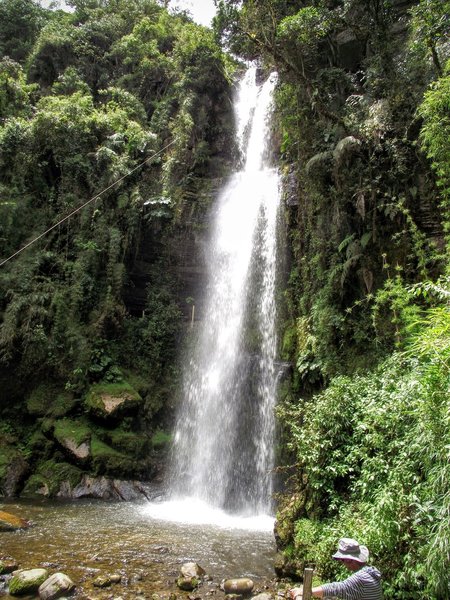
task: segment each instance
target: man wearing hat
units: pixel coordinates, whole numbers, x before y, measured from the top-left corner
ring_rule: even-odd
[[[356,540],[349,538],[340,538],[337,552],[333,554],[333,558],[342,562],[353,574],[342,582],[335,582],[321,585],[312,589],[312,595],[316,597],[328,599],[331,598],[341,598],[344,600],[382,600],[381,573],[374,567],[366,565],[369,556],[369,552],[366,546],[359,544]],[[302,592],[302,588],[294,588],[290,591],[290,595],[293,600],[300,599]]]

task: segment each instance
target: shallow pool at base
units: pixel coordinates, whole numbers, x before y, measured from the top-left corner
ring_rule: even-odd
[[[215,582],[219,583],[223,578],[250,576],[257,584],[274,576],[273,565],[275,546],[273,534],[269,527],[269,517],[264,522],[265,530],[257,530],[255,521],[252,530],[241,528],[236,519],[230,519],[227,527],[225,516],[220,526],[195,522],[173,522],[156,513],[169,510],[167,506],[148,503],[106,503],[98,501],[58,502],[3,502],[3,509],[31,521],[34,525],[27,530],[1,533],[1,554],[13,556],[21,568],[47,566],[50,572],[63,571],[73,579],[80,591],[92,590],[92,581],[100,575],[108,573],[121,573],[123,582],[113,590],[97,591],[95,597],[128,597],[128,593],[146,595],[156,591],[172,590],[181,564],[190,561],[198,562]],[[181,504],[176,507],[176,517],[189,516],[189,508]]]

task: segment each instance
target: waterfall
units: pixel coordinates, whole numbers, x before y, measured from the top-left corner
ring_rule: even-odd
[[[272,479],[274,436],[274,408],[276,389],[275,357],[276,353],[275,306],[276,246],[277,215],[279,203],[279,175],[269,164],[269,126],[276,75],[272,74],[262,86],[256,83],[256,68],[251,67],[241,81],[235,104],[237,143],[242,155],[242,169],[232,175],[218,197],[211,237],[207,252],[208,281],[204,315],[199,325],[198,337],[185,371],[183,395],[175,429],[170,487],[172,498],[190,497],[202,500],[208,505],[243,515],[269,514],[271,510]]]

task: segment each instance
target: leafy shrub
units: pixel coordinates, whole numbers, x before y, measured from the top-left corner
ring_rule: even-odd
[[[413,597],[447,598],[449,577],[445,564],[450,552],[450,543],[447,535],[449,499],[448,486],[450,443],[448,379],[450,374],[450,317],[447,309],[440,310],[432,309],[427,315],[409,343],[406,353],[395,353],[370,373],[351,378],[339,377],[332,379],[328,388],[309,401],[303,401],[287,418],[301,476],[306,483],[306,496],[312,500],[304,505],[313,522],[297,521],[293,546],[303,560],[314,562],[322,578],[335,577],[339,574],[320,549],[331,545],[344,534],[364,541],[369,547],[376,563],[384,573],[386,598]]]

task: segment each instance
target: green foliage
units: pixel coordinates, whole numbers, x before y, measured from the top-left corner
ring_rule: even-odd
[[[72,395],[67,392],[62,392],[58,385],[52,385],[47,383],[41,383],[38,387],[34,388],[27,400],[27,409],[30,414],[40,416],[60,417],[65,415],[75,406],[75,401]]]
[[[31,0],[1,0],[0,5],[0,58],[8,57],[15,61],[21,62],[26,59],[41,28],[50,17],[50,12],[42,9],[38,2]]]
[[[67,463],[63,463],[50,460],[39,464],[34,474],[29,478],[22,494],[27,497],[42,493],[44,491],[47,496],[54,497],[60,490],[61,484],[67,482],[73,489],[80,481],[83,473],[80,469]]]
[[[429,311],[415,327],[404,354],[394,354],[371,372],[360,376],[334,378],[327,389],[313,398],[289,409],[285,416],[292,433],[291,442],[299,468],[299,481],[307,481],[304,509],[314,522],[297,520],[294,548],[299,559],[315,562],[322,578],[339,576],[327,557],[333,544],[343,533],[366,542],[385,577],[385,596],[390,597],[413,597],[448,598],[448,574],[444,565],[450,549],[445,529],[448,525],[448,489],[445,484],[448,474],[450,440],[448,383],[449,369],[449,313],[447,307],[440,307]]]
[[[424,121],[421,131],[421,139],[428,157],[432,161],[432,166],[436,173],[438,185],[440,186],[446,209],[446,217],[448,222],[448,204],[450,197],[450,82],[450,61],[446,69],[446,73],[426,92],[424,100],[419,108],[419,112]]]
[[[157,430],[152,436],[151,441],[153,448],[158,449],[166,447],[170,444],[172,440],[172,436],[166,432],[161,430]]]
[[[372,314],[373,324],[376,336],[380,341],[385,340],[394,339],[397,347],[401,346],[406,336],[421,313],[421,308],[412,301],[412,297],[409,293],[399,273],[394,278],[388,277],[383,287],[378,290],[375,296],[372,308]]]
[[[450,34],[450,26],[448,17],[450,10],[450,2],[447,0],[420,0],[418,4],[411,9],[412,19],[412,23],[413,45],[423,53],[430,53],[433,63],[438,75],[442,75],[442,59],[440,55],[445,53],[445,43]]]
[[[85,398],[85,405],[87,409],[97,416],[104,418],[113,415],[117,418],[117,413],[123,414],[135,411],[141,403],[142,399],[135,389],[127,382],[124,381],[119,383],[97,383],[91,386]],[[107,404],[111,402],[111,406],[108,410]]]
[[[92,434],[92,429],[86,422],[79,420],[65,418],[56,420],[52,425],[54,438],[61,443],[66,439],[72,440],[78,446],[91,440]]]
[[[75,14],[43,11],[48,17],[27,57],[27,74],[35,84],[29,85],[19,65],[5,58],[0,69],[0,108],[3,119],[0,129],[0,165],[2,180],[0,191],[0,252],[5,257],[104,189],[136,169],[136,173],[48,235],[45,251],[35,246],[30,258],[20,256],[14,269],[2,271],[0,291],[1,310],[0,341],[3,365],[18,364],[25,373],[55,370],[70,390],[81,394],[92,380],[121,381],[121,364],[141,361],[133,347],[137,330],[142,331],[142,361],[157,379],[173,363],[178,314],[172,288],[150,293],[162,299],[149,299],[149,310],[142,319],[127,314],[123,296],[142,231],[159,230],[155,263],[164,263],[163,249],[176,209],[181,216],[188,186],[191,205],[194,191],[199,189],[198,172],[205,173],[219,127],[211,116],[229,111],[228,93],[229,85],[225,72],[229,65],[209,32],[181,16],[172,16],[152,0],[136,0],[125,3],[77,3]],[[167,154],[145,161],[172,140],[172,150]]]
[[[326,9],[322,7],[317,7],[310,6],[303,8],[294,15],[286,17],[279,22],[277,30],[277,44],[289,46],[291,52],[295,47],[296,53],[300,58],[308,60],[317,52],[317,47],[320,41],[330,32],[331,26],[330,12]]]
[[[0,119],[4,119],[11,117],[25,116],[30,114],[31,110],[31,102],[30,95],[36,90],[36,86],[27,85],[23,71],[20,65],[8,58],[4,58],[0,63]]]
[[[140,433],[125,431],[119,428],[113,430],[103,432],[99,431],[99,436],[103,438],[105,442],[112,446],[115,449],[138,459],[145,458],[148,456],[150,446],[149,439],[146,435]]]

